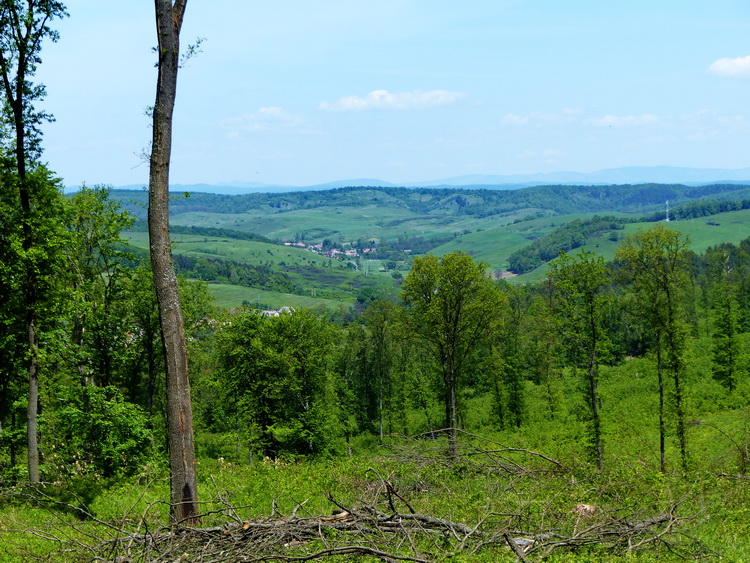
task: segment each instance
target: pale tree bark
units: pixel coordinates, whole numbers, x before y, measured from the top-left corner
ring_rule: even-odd
[[[155,104],[153,110],[153,135],[150,163],[148,223],[149,229],[151,261],[159,311],[166,362],[167,421],[170,468],[172,515],[172,521],[193,524],[197,515],[197,481],[194,446],[193,424],[186,340],[177,282],[171,251],[168,198],[173,113],[179,64],[179,35],[187,0],[154,0],[158,41],[158,78]]]

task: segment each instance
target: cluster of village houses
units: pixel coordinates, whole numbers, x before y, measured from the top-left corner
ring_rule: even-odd
[[[302,242],[284,242],[284,246],[292,246],[300,248],[335,259],[342,259],[348,257],[356,257],[363,254],[369,254],[375,252],[375,248],[354,249],[356,248],[344,250],[333,248],[324,251],[322,243],[309,244]]]

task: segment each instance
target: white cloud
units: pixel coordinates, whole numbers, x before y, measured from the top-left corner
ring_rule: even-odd
[[[236,137],[236,130],[253,131],[275,131],[295,127],[301,124],[303,120],[299,117],[289,113],[282,108],[277,106],[260,108],[256,113],[247,113],[240,116],[226,119],[221,122],[222,127],[233,130],[233,133]]]
[[[750,55],[744,57],[730,58],[722,58],[715,61],[710,65],[708,71],[713,74],[720,76],[731,77],[739,77],[750,76]]]
[[[652,114],[640,114],[642,115],[630,116],[624,116],[606,115],[600,118],[586,120],[587,122],[595,126],[604,127],[612,127],[635,126],[648,125],[653,124],[659,121],[659,117]]]
[[[356,95],[343,97],[337,102],[331,103],[325,101],[320,103],[320,109],[330,111],[358,111],[370,109],[420,109],[451,104],[464,97],[465,93],[440,90],[422,91],[418,90],[400,93],[391,93],[386,90],[375,90],[362,97]]]
[[[583,111],[566,108],[559,113],[554,113],[532,112],[527,115],[507,114],[501,118],[501,125],[520,126],[528,125],[537,128],[542,128],[558,126],[568,124],[577,121],[577,116]]]
[[[516,114],[507,114],[501,119],[501,123],[505,125],[525,125],[528,121],[528,117],[521,116]]]

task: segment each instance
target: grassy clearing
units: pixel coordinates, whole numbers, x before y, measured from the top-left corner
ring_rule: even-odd
[[[708,340],[694,341],[685,378],[685,402],[688,421],[689,471],[682,472],[673,435],[674,419],[668,419],[668,473],[659,472],[656,378],[652,361],[637,358],[618,366],[602,367],[600,389],[605,469],[600,473],[589,460],[580,377],[568,371],[549,382],[555,409],[550,413],[547,387],[526,383],[526,416],[521,428],[497,429],[490,415],[491,398],[487,394],[465,395],[465,426],[473,434],[462,434],[459,459],[448,459],[444,439],[388,437],[382,445],[371,435],[356,436],[348,446],[342,439],[333,459],[285,460],[249,459],[247,449],[234,436],[196,435],[200,456],[199,489],[204,514],[203,528],[233,521],[262,521],[330,515],[333,508],[329,495],[348,508],[374,507],[385,513],[410,514],[407,502],[416,512],[475,528],[482,541],[442,534],[425,537],[414,535],[397,546],[376,534],[366,541],[391,553],[414,557],[413,547],[423,558],[435,561],[513,561],[514,557],[495,534],[506,529],[525,537],[551,532],[562,538],[589,538],[575,547],[556,550],[544,561],[666,561],[715,557],[728,561],[750,561],[750,467],[747,455],[750,439],[750,381],[744,380],[732,395],[709,376]],[[158,464],[145,468],[141,476],[110,483],[88,505],[95,519],[81,520],[48,502],[31,503],[28,490],[0,496],[0,560],[90,561],[94,553],[87,548],[122,531],[137,533],[156,530],[167,521],[168,482],[165,468]],[[629,555],[627,540],[617,545],[603,535],[596,541],[586,534],[671,513],[677,518],[659,539],[642,535],[631,539],[631,545],[653,538]],[[318,540],[279,550],[285,556],[307,554],[352,540],[344,532],[324,531]],[[427,427],[422,410],[411,412],[406,430],[414,435]],[[576,510],[581,503],[596,507],[592,516],[583,517]],[[391,484],[400,497],[387,494],[386,481]],[[530,554],[529,561],[538,561],[539,552]],[[192,550],[188,560],[201,560]],[[554,462],[529,453],[542,453]],[[745,335],[742,347],[750,345]]]
[[[317,310],[321,309],[332,310],[338,310],[342,307],[347,307],[346,303],[342,301],[275,292],[227,284],[208,284],[209,293],[214,297],[216,305],[226,308],[238,307],[246,302],[253,306],[260,305],[265,305],[273,309],[279,309],[286,306],[297,308],[307,308]]]
[[[661,561],[717,554],[729,561],[744,561],[750,554],[749,482],[696,471],[687,475],[676,473],[660,474],[644,459],[617,460],[612,456],[603,473],[569,463],[576,460],[564,457],[564,471],[549,471],[549,464],[518,455],[512,460],[528,470],[519,472],[506,471],[479,454],[488,443],[467,439],[466,445],[475,446],[474,455],[453,463],[435,452],[445,449],[444,441],[420,443],[391,439],[375,451],[369,450],[338,459],[301,462],[257,461],[252,465],[225,460],[201,460],[199,489],[205,515],[201,527],[219,526],[235,517],[240,521],[264,521],[293,516],[309,518],[330,514],[337,507],[328,500],[328,494],[346,507],[376,506],[381,511],[390,512],[385,480],[418,513],[457,523],[490,535],[498,530],[511,529],[514,535],[531,536],[553,530],[561,539],[583,534],[586,527],[602,526],[615,521],[640,522],[675,509],[680,533],[663,537],[666,544],[657,541],[627,557],[627,544],[606,549],[592,541],[588,546],[560,550],[546,561]],[[0,561],[40,558],[55,561],[90,561],[91,554],[83,546],[97,546],[101,540],[111,539],[118,529],[139,533],[157,529],[166,521],[168,488],[163,470],[151,470],[138,480],[111,487],[90,506],[96,519],[117,529],[107,528],[92,520],[82,521],[55,508],[34,508],[28,504],[0,508]],[[473,551],[461,549],[459,538],[444,537],[437,542],[415,537],[417,551],[433,561],[513,561],[514,557],[500,541],[481,546],[469,544]],[[277,547],[285,556],[315,552],[345,538],[326,532],[327,542],[310,542],[291,552]],[[372,538],[372,544],[390,553],[412,554],[409,544],[395,547],[382,538]],[[581,504],[597,507],[593,517],[583,520],[575,510]],[[404,501],[392,495],[395,510],[405,515],[410,512]],[[188,553],[188,560],[201,560],[195,553]]]

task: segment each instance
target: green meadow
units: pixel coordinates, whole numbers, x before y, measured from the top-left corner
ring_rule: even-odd
[[[402,207],[384,204],[360,207],[348,206],[299,209],[287,212],[251,210],[241,214],[190,212],[176,215],[172,221],[177,225],[220,228],[255,233],[280,241],[291,241],[302,238],[309,243],[328,239],[345,246],[358,240],[393,241],[399,238],[423,237],[427,239],[449,236],[450,240],[432,249],[431,254],[442,255],[461,250],[486,263],[492,272],[507,270],[509,255],[570,221],[587,219],[603,213],[582,213],[530,218],[541,210],[525,209],[499,216],[480,217],[473,215],[440,216],[418,215]],[[380,260],[331,259],[293,246],[227,238],[177,233],[173,235],[173,253],[207,258],[218,258],[271,267],[286,274],[302,291],[294,300],[307,306],[335,309],[334,303],[352,304],[361,288],[370,287],[385,295],[397,293],[398,284]],[[700,218],[669,222],[668,227],[687,235],[691,250],[698,252],[723,242],[738,243],[750,235],[750,210],[739,210]],[[292,298],[282,294],[247,288],[229,289],[216,287],[211,289],[221,305],[238,306],[244,301],[287,304]],[[583,248],[611,260],[620,240],[630,234],[653,227],[653,222],[626,223],[622,230],[590,238]],[[510,278],[518,282],[539,280],[545,275],[548,266],[544,265],[531,272]],[[130,244],[144,249],[148,247],[147,233],[130,232],[125,235]],[[611,213],[614,217],[631,218],[633,214]],[[405,275],[409,263],[400,263],[398,267]]]

